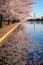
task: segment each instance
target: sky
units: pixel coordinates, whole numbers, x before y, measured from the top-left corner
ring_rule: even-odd
[[[37,3],[35,4],[33,4],[33,9],[32,14],[32,18],[34,18],[34,11],[35,13],[35,17],[37,18],[41,18],[42,15],[43,17],[43,0],[33,0]]]

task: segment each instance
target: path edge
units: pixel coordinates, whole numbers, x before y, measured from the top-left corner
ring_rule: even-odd
[[[14,30],[22,23],[20,22],[11,29],[4,35],[0,38],[0,44],[12,31],[13,33],[13,29]]]

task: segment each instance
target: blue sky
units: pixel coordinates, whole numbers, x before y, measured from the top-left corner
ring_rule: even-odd
[[[33,5],[32,17],[34,17],[34,11],[37,19],[37,16],[39,19],[42,15],[43,17],[43,0],[33,0],[37,3]]]

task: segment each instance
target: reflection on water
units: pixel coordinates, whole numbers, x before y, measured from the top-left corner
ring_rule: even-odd
[[[35,51],[34,52],[28,53],[28,60],[29,62],[30,60],[29,65],[43,65],[43,52]]]
[[[43,43],[43,23],[42,25],[43,22],[39,23],[41,22],[27,22],[27,33],[30,33],[33,40],[37,41],[38,42]]]
[[[43,65],[43,23],[38,21],[39,22],[26,22],[26,31],[28,35],[29,38],[29,33],[32,39],[32,42],[35,42],[31,44],[33,44],[34,48],[33,51],[29,52],[28,51],[27,57],[28,55],[28,61],[27,65]],[[37,46],[34,46],[35,45]]]

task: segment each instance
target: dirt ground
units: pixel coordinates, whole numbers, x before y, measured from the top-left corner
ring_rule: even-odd
[[[13,27],[18,23],[14,23],[14,24],[10,22],[9,26],[8,24],[7,26],[7,22],[3,22],[2,24],[2,28],[0,28],[0,38],[5,34]]]

